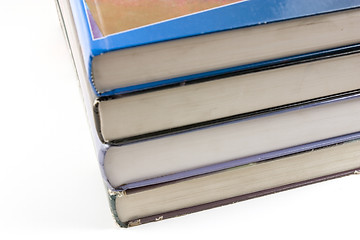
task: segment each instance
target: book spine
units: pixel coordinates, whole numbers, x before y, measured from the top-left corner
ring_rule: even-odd
[[[107,192],[108,194],[108,199],[110,207],[111,212],[115,221],[120,227],[127,228],[129,224],[127,222],[123,222],[119,219],[118,214],[116,208],[116,198],[121,196],[123,193],[124,192],[114,191],[110,189],[109,188]]]
[[[75,28],[74,19],[72,14],[70,10],[70,4],[68,0],[55,0],[56,5],[59,13],[60,22],[63,28],[65,37],[67,41],[78,77],[85,107],[87,115],[88,123],[91,130],[97,158],[99,162],[102,175],[106,184],[109,189],[113,189],[107,180],[107,179],[103,170],[104,160],[105,155],[109,147],[107,144],[103,144],[97,133],[95,122],[94,110],[97,102],[97,96],[93,93],[92,88],[88,79],[86,64],[83,55],[83,51],[81,51],[81,43]]]
[[[92,91],[98,96],[100,95],[100,92],[97,90],[93,80],[92,67],[92,61],[94,56],[103,53],[103,50],[98,51],[96,45],[93,40],[92,32],[90,28],[90,22],[88,18],[86,6],[84,0],[63,0],[69,3],[72,14],[74,23],[75,24],[78,37],[82,53],[82,55],[87,74],[87,78],[90,83]]]

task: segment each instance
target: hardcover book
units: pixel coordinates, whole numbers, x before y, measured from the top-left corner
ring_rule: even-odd
[[[93,90],[97,96],[109,96],[187,81],[201,77],[248,68],[253,68],[256,63],[317,51],[360,43],[360,29],[358,24],[360,20],[360,0],[347,0],[343,1],[333,0],[314,1],[308,0],[234,0],[210,1],[158,0],[147,1],[133,0],[70,0],[70,7],[63,11],[71,11],[74,18],[87,74]]]

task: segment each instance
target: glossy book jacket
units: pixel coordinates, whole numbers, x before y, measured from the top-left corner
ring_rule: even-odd
[[[123,1],[113,0],[71,0],[70,2],[80,40],[84,60],[93,90],[97,96],[107,96],[142,90],[166,85],[179,83],[195,77],[187,76],[171,79],[165,79],[149,83],[118,88],[102,92],[97,91],[92,78],[92,59],[96,56],[109,52],[155,43],[201,35],[228,30],[249,27],[283,21],[360,7],[360,0],[348,0],[344,1],[332,0],[317,1],[303,0],[217,0],[201,1],[179,0],[166,1],[162,0],[143,1],[139,0],[133,1],[127,0]],[[214,71],[209,74],[214,76],[220,72]],[[235,69],[228,69],[227,72]]]

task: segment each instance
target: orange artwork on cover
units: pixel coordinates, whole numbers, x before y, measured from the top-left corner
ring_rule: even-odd
[[[242,0],[86,0],[87,5],[93,17],[103,36],[105,36],[116,33],[144,26],[183,16],[234,3],[244,1]]]

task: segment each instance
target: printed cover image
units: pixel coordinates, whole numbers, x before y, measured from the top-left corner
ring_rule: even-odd
[[[244,1],[242,0],[86,0],[86,2],[88,9],[90,24],[95,38],[125,31],[183,16],[234,3]]]

